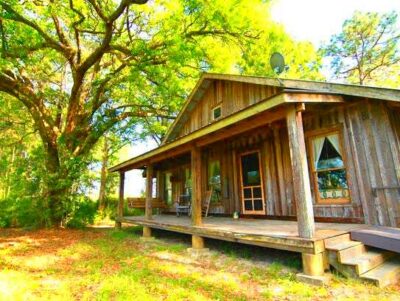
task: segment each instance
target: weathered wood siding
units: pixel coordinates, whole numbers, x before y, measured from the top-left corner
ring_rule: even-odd
[[[211,123],[212,121],[211,114],[214,107],[221,105],[222,111],[222,118],[226,117],[230,115],[278,93],[278,88],[274,87],[227,81],[213,81],[202,98],[191,113],[189,120],[184,125],[178,135],[180,137],[188,134]]]
[[[347,104],[339,105],[308,105],[303,116],[305,134],[320,130],[339,128],[342,133],[344,154],[351,201],[347,204],[316,204],[315,191],[313,191],[315,217],[336,220],[353,221],[390,226],[400,226],[400,195],[397,189],[378,190],[376,197],[373,193],[373,187],[400,186],[400,107],[389,107],[387,102],[376,100],[347,99]],[[242,203],[240,199],[240,153],[252,150],[259,150],[261,155],[261,163],[263,175],[266,216],[283,217],[296,217],[296,210],[287,129],[283,120],[250,132],[205,147],[202,151],[202,190],[203,196],[208,188],[207,169],[209,160],[219,160],[221,168],[222,190],[220,202],[211,204],[210,213],[231,215],[235,211],[242,211]],[[183,192],[183,183],[176,181],[173,185],[174,200]],[[173,171],[177,178],[183,177],[185,165],[174,166]]]
[[[400,196],[398,190],[392,189],[383,189],[377,191],[376,198],[373,193],[373,187],[378,187],[399,186],[400,172],[399,174],[400,159],[399,155],[400,151],[398,124],[399,115],[396,116],[396,111],[388,108],[387,103],[383,101],[366,101],[350,106],[346,110],[346,126],[349,132],[349,147],[352,151],[355,168],[355,173],[357,181],[353,190],[358,189],[359,196],[363,202],[364,212],[367,221],[372,224],[391,226],[400,226]]]

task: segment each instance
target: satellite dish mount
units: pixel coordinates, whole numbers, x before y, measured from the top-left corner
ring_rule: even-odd
[[[282,54],[278,52],[274,52],[271,56],[270,60],[270,64],[273,71],[277,76],[277,78],[281,85],[283,86],[283,82],[279,79],[279,76],[280,74],[288,69],[286,65],[285,64],[284,58]]]

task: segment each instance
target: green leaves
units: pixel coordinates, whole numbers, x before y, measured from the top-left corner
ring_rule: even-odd
[[[321,52],[326,56],[331,59],[331,66],[336,77],[340,79],[344,79],[350,83],[392,86],[396,85],[391,80],[385,81],[394,70],[399,68],[400,54],[400,32],[397,24],[397,13],[393,12],[385,14],[356,12],[351,19],[346,20],[343,25],[341,33],[334,35],[331,39],[329,44],[321,48]],[[397,78],[397,85],[400,81]]]

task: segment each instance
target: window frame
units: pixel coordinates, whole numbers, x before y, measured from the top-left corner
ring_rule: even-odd
[[[222,160],[217,156],[209,156],[207,160],[207,166],[206,170],[207,180],[207,190],[211,190],[212,186],[212,184],[210,182],[210,166],[212,162],[218,162],[219,166],[220,174],[220,179],[219,184],[220,188],[219,195],[218,195],[217,191],[213,189],[213,194],[216,194],[217,194],[218,200],[213,200],[213,195],[211,197],[211,202],[214,204],[220,204],[222,201],[223,184],[222,171]]]
[[[172,176],[173,178],[173,173],[171,170],[167,170],[163,172],[164,180],[164,200],[168,205],[172,205],[174,203],[173,196],[173,183],[171,180]],[[168,187],[167,182],[167,177],[168,173],[170,176],[169,182],[171,186],[170,190]],[[168,191],[172,192],[171,193],[171,200],[168,200]]]
[[[223,113],[222,110],[222,104],[220,103],[216,105],[217,106],[212,107],[211,112],[211,119],[212,121],[216,121],[222,118]],[[214,117],[214,113],[216,109],[220,109],[220,116],[216,118]]]
[[[344,145],[343,132],[343,127],[339,126],[311,131],[306,133],[307,142],[309,157],[308,155],[309,165],[309,169],[313,187],[316,205],[347,205],[352,202],[350,190],[351,190],[348,173],[347,159]],[[334,134],[338,135],[339,144],[342,155],[342,157],[344,168],[330,168],[324,169],[317,171],[314,160],[313,161],[314,156],[313,139],[323,136],[328,136]],[[334,171],[337,170],[344,170],[349,193],[347,197],[335,198],[321,198],[318,186],[318,172]]]

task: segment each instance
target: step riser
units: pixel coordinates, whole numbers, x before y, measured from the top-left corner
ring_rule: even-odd
[[[354,267],[354,266],[343,265],[338,261],[337,252],[333,251],[329,251],[328,254],[328,259],[331,266],[332,266],[340,273],[344,276],[348,278],[358,278],[358,275]]]
[[[400,264],[399,267],[389,273],[388,273],[381,277],[377,278],[370,278],[367,276],[361,276],[361,279],[370,283],[372,283],[380,288],[400,282]]]
[[[325,245],[325,249],[326,247],[328,249],[329,247],[339,243],[346,242],[351,240],[350,238],[350,234],[344,234],[342,235],[327,239],[324,241]]]
[[[354,257],[360,256],[367,251],[367,249],[365,245],[361,244],[357,246],[356,246],[346,249],[339,251],[338,252],[338,259],[341,264],[347,260],[349,260],[356,258]]]
[[[341,261],[342,264],[353,266],[357,275],[361,275],[377,267],[383,263],[389,258],[391,257],[391,253],[384,252],[382,253],[372,257],[367,260],[360,261],[358,264],[348,263],[345,261]]]

